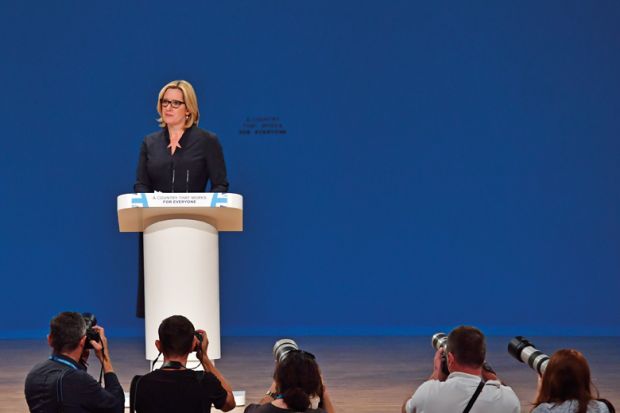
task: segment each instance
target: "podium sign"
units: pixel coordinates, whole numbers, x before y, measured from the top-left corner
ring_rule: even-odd
[[[125,194],[117,197],[117,207],[120,232],[143,232],[150,224],[163,220],[181,217],[206,222],[212,225],[219,231],[243,231],[243,199],[241,195],[230,193],[141,193],[139,194]]]

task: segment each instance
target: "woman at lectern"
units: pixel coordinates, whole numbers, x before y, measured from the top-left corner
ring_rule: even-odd
[[[216,135],[198,127],[199,113],[197,98],[192,85],[184,80],[176,80],[165,85],[158,94],[157,109],[160,116],[158,120],[161,129],[145,137],[141,145],[134,189],[135,193],[170,192],[205,192],[210,181],[209,192],[227,192],[229,187],[222,147]],[[144,318],[144,279],[143,256],[143,239],[140,233],[139,244],[139,278],[137,308],[137,316]]]
[[[227,192],[229,185],[227,179],[222,147],[216,135],[208,131],[198,128],[199,114],[197,98],[191,83],[183,80],[178,80],[169,83],[163,87],[159,93],[157,104],[160,130],[145,137],[141,146],[134,192],[205,192],[209,180],[211,185],[208,192]]]

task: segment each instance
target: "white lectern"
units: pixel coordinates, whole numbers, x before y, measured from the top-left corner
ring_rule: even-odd
[[[144,232],[145,334],[146,358],[153,361],[158,353],[154,343],[158,336],[157,329],[162,320],[172,315],[178,314],[186,316],[195,326],[206,330],[209,340],[208,357],[212,360],[221,358],[219,303],[219,262],[218,231],[242,231],[243,199],[241,195],[229,193],[142,193],[121,195],[116,198],[120,232]],[[199,364],[193,352],[187,364]]]

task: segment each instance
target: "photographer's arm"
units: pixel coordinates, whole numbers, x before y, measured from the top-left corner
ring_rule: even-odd
[[[276,394],[277,390],[277,387],[275,381],[273,381],[268,391],[265,395],[259,402],[260,405],[270,403],[276,399],[269,394]]]
[[[124,412],[124,401],[125,399],[124,392],[113,369],[110,357],[108,342],[103,328],[98,326],[93,326],[99,333],[101,341],[97,342],[92,340],[90,342],[95,351],[96,356],[101,363],[104,373],[105,389],[101,388],[100,384],[91,378],[89,381],[88,390],[85,391],[85,399],[87,404],[101,412],[120,413]]]
[[[409,398],[404,401],[401,409],[401,413],[415,413],[415,408],[413,408],[411,412],[408,412],[407,409],[407,405],[410,399]]]
[[[443,348],[439,348],[436,352],[434,356],[433,363],[433,371],[428,380],[435,380],[444,381],[448,378],[443,372],[441,367],[443,352],[444,352]]]
[[[232,391],[232,387],[208,357],[207,353],[208,343],[208,338],[206,332],[203,330],[197,330],[202,336],[202,341],[200,349],[197,352],[197,356],[201,362],[205,372],[210,372],[219,380],[222,386],[227,393],[226,401],[220,410],[225,412],[231,410],[236,407],[236,405]]]
[[[499,379],[495,371],[489,370],[483,367],[482,370],[481,376],[482,378],[485,382],[491,380],[500,381],[501,384],[503,384]]]
[[[411,397],[405,400],[401,408],[401,413],[415,413],[419,410],[424,411],[422,403],[424,403],[424,396],[420,396],[420,392],[425,393],[428,385],[433,381],[444,381],[448,378],[443,372],[441,365],[442,364],[443,348],[439,348],[435,353],[433,361],[433,370],[431,375],[427,381],[421,384]]]
[[[329,393],[327,388],[323,383],[323,396],[321,400],[322,401],[323,407],[326,411],[328,413],[335,413],[335,408],[331,399],[330,393]]]
[[[104,329],[99,326],[92,327],[98,331],[101,338],[101,342],[97,342],[92,340],[90,342],[95,351],[96,356],[101,363],[104,373],[109,373],[114,372],[111,361],[110,357],[108,344]]]

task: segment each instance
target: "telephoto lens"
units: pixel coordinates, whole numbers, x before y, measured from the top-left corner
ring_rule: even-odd
[[[450,374],[447,363],[447,349],[446,351],[447,346],[448,336],[444,333],[440,332],[433,335],[431,341],[431,345],[436,351],[443,347],[443,352],[441,358],[441,368],[442,372],[446,377]]]
[[[285,338],[286,339],[281,339],[276,342],[273,347],[273,355],[276,362],[282,362],[286,357],[289,352],[295,350],[299,350],[299,346],[297,344],[294,340]]]
[[[536,349],[533,343],[530,342],[522,336],[518,336],[509,341],[508,347],[508,352],[516,359],[521,362],[526,363],[529,367],[538,372],[538,374],[542,376],[545,370],[549,360],[549,356]]]
[[[439,350],[439,348],[444,348],[444,352],[446,347],[448,338],[446,334],[441,332],[437,333],[432,336],[431,344],[435,350]]]
[[[94,314],[85,311],[82,315],[86,325],[86,337],[87,337],[85,345],[85,349],[93,349],[93,345],[89,342],[92,340],[96,342],[101,342],[101,338],[99,332],[91,327],[97,326],[97,320]]]

